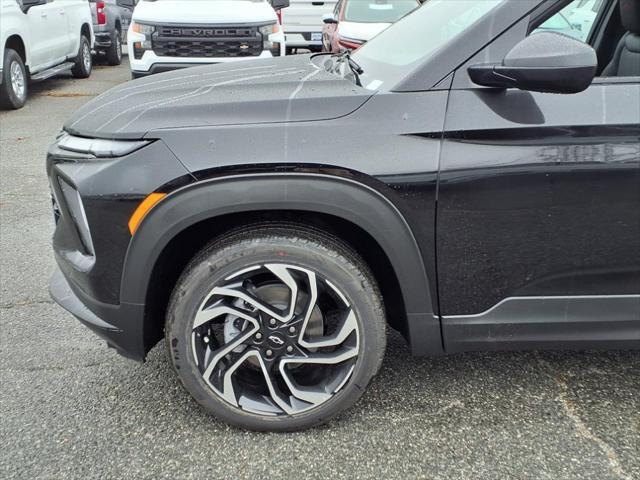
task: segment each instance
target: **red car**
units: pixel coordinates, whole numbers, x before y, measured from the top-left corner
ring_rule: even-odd
[[[325,15],[323,19],[324,24],[323,31],[323,51],[328,52],[339,53],[345,50],[354,50],[379,33],[393,23],[420,6],[421,2],[417,0],[340,0],[336,5],[333,12]]]

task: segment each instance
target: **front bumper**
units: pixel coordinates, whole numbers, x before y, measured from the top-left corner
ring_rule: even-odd
[[[144,305],[139,305],[123,303],[116,305],[103,304],[85,294],[68,280],[58,267],[52,276],[49,287],[50,295],[54,301],[74,316],[95,333],[106,341],[108,346],[116,349],[118,353],[128,358],[139,361],[143,361],[146,353],[143,332]]]
[[[133,52],[133,48],[130,43],[128,46],[128,56],[131,69],[134,75],[141,74],[141,75],[154,73],[153,69],[157,71],[164,65],[166,66],[164,71],[195,66],[220,63],[239,62],[250,60],[265,58],[274,58],[270,51],[263,51],[260,56],[244,57],[210,57],[206,58],[198,57],[166,57],[155,55],[153,51],[146,51],[143,55],[141,59],[136,59]],[[283,51],[280,55],[284,55]]]
[[[98,158],[61,149],[57,142],[50,147],[47,158],[47,172],[51,188],[55,223],[53,238],[53,248],[58,268],[51,281],[50,292],[53,299],[125,356],[141,361],[159,338],[150,338],[145,329],[145,306],[143,302],[129,303],[122,301],[122,292],[128,292],[131,287],[123,283],[122,278],[128,249],[132,238],[128,228],[128,221],[139,204],[150,192],[159,191],[169,183],[189,174],[162,141],[155,141],[127,155],[111,158]]]
[[[161,63],[159,64],[153,64],[150,66],[148,71],[142,71],[132,70],[131,72],[134,79],[156,74],[190,67],[199,66],[203,64],[199,63]]]

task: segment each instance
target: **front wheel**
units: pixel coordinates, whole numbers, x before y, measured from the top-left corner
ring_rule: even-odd
[[[92,69],[92,56],[89,41],[83,34],[81,37],[78,55],[74,61],[74,65],[71,71],[73,76],[76,78],[87,78],[90,76]]]
[[[22,108],[26,102],[28,86],[26,70],[22,58],[15,50],[7,48],[4,53],[2,77],[2,83],[0,86],[0,104],[3,108],[16,109]]]
[[[168,310],[165,333],[171,360],[184,386],[199,403],[219,418],[233,425],[254,430],[288,431],[306,428],[326,422],[355,403],[380,367],[385,347],[385,318],[376,282],[367,266],[355,252],[334,237],[302,226],[274,226],[266,225],[235,232],[209,245],[189,265],[175,287]]]

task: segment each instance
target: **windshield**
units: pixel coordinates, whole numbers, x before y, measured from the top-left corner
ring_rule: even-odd
[[[396,21],[418,6],[417,0],[347,0],[344,13],[344,21],[364,23],[391,23]]]
[[[418,65],[461,34],[500,4],[508,0],[428,0],[423,6],[393,24],[353,53],[354,60],[363,68],[362,83],[364,87],[373,90],[390,88],[411,72]]]

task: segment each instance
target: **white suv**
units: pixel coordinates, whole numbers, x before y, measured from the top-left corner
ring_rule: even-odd
[[[0,0],[0,43],[3,48],[3,59],[0,72],[0,103],[3,108],[21,108],[27,99],[28,81],[39,81],[69,70],[78,78],[85,78],[90,75],[92,68],[91,50],[93,43],[92,18],[88,0]]]
[[[288,6],[290,0],[142,0],[136,5],[128,33],[128,54],[133,78],[191,66],[285,55],[285,37],[280,26],[275,10]]]

